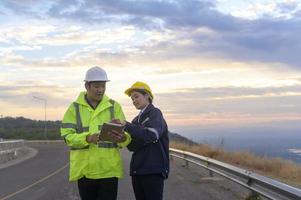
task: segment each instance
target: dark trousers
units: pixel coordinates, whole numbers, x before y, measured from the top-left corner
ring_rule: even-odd
[[[116,200],[117,198],[118,182],[118,178],[114,177],[113,178],[93,179],[89,179],[84,177],[78,180],[78,187],[80,196],[82,200]]]
[[[134,191],[136,199],[137,200],[162,200],[163,196],[164,179],[162,175],[160,174],[153,174],[149,175],[138,175],[132,176],[132,184]]]

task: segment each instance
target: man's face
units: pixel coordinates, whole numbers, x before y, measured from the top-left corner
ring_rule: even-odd
[[[88,99],[92,101],[98,101],[102,100],[104,93],[105,95],[106,86],[106,82],[91,82],[90,84],[86,83],[85,85],[87,92]]]

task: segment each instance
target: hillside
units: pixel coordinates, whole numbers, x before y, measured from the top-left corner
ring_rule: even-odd
[[[45,126],[45,122],[40,120],[34,120],[21,117],[14,118],[10,117],[0,118],[0,138],[9,139],[17,139],[38,140],[42,140],[47,139],[54,140],[61,139],[59,131],[60,125],[60,121],[47,121],[47,134],[45,138],[44,136]],[[196,144],[192,141],[176,133],[170,132],[169,136],[171,141],[180,142],[189,145]]]
[[[170,132],[169,133],[169,137],[170,141],[174,141],[173,142],[185,144],[189,146],[192,145],[196,145],[198,144],[193,141],[176,133]]]
[[[46,138],[44,137],[45,123],[44,121],[27,119],[28,118],[20,117],[14,118],[10,117],[0,118],[0,138],[9,139],[26,139],[30,140],[57,139],[61,139],[59,133],[60,121],[47,121],[47,133]]]

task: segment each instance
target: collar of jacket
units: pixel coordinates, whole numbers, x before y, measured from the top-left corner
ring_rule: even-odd
[[[140,120],[141,123],[142,119],[144,119],[145,115],[146,115],[154,108],[155,108],[153,104],[151,102],[144,111],[145,112],[141,113]],[[138,117],[137,115],[137,119],[138,121]]]
[[[107,96],[104,94],[102,99],[100,103],[98,105],[95,110],[92,109],[94,108],[91,108],[89,104],[86,102],[85,98],[86,92],[81,92],[78,97],[76,101],[75,102],[83,106],[87,107],[87,109],[92,111],[92,113],[93,111],[95,116],[96,115],[106,109],[112,106],[113,106],[110,102],[108,96]]]

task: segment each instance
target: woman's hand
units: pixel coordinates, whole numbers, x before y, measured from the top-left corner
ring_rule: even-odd
[[[125,141],[126,139],[126,134],[125,136],[124,132],[118,132],[114,130],[113,129],[110,133],[109,131],[109,134],[113,141],[112,142],[120,143]]]
[[[112,119],[111,122],[114,123],[125,125],[126,123],[126,121],[124,120],[116,119]]]

